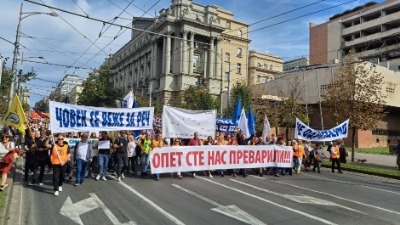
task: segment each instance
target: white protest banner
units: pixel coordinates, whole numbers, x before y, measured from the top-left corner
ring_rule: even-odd
[[[76,138],[64,138],[64,141],[68,143],[68,149],[70,150],[70,154],[73,154],[75,150],[74,149],[75,145],[82,139]],[[88,142],[93,145],[96,141],[97,143],[97,139],[88,139]],[[94,149],[93,149],[94,151],[96,150]]]
[[[216,110],[189,110],[166,106],[164,106],[162,119],[163,125],[162,132],[164,137],[175,138],[190,138],[194,136],[194,132],[199,132],[199,139],[205,139],[209,136],[215,136],[216,120]]]
[[[349,120],[347,120],[339,125],[329,130],[315,130],[306,125],[301,121],[297,118],[296,119],[295,139],[299,139],[311,141],[331,141],[343,138],[347,138],[348,134],[348,130]]]
[[[92,132],[126,130],[135,130],[152,129],[154,111],[154,107],[133,108],[135,109],[125,108],[108,108],[74,105],[61,103],[50,101],[49,109],[50,111],[50,128],[53,133],[76,131],[88,131]]]
[[[151,170],[152,174],[157,173],[181,172],[190,171],[204,171],[220,169],[250,168],[271,167],[291,168],[292,164],[292,148],[289,146],[267,145],[251,146],[238,146],[232,145],[220,146],[214,145],[216,146],[179,146],[156,148],[152,150],[150,154],[151,164]]]

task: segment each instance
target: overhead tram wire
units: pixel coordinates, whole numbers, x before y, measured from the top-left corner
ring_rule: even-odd
[[[30,60],[25,60],[24,58],[24,62],[29,62],[41,64],[55,66],[63,67],[68,68],[78,69],[93,70],[94,68],[87,67],[83,67],[73,66],[63,64],[51,63],[47,62],[46,64],[46,62],[42,62]]]
[[[79,56],[77,60],[74,61],[71,65],[71,66],[75,64],[82,58],[84,54],[88,52],[91,47],[99,40],[102,34],[102,30],[99,35],[93,43]],[[116,18],[123,14],[125,11],[134,0],[132,0],[118,16],[113,19],[115,23]],[[113,24],[109,22],[108,25],[108,27],[104,30],[103,35],[112,25]],[[99,50],[103,52],[104,52],[105,47]],[[106,23],[103,23],[103,29]],[[87,15],[87,18],[89,18],[89,15]],[[86,65],[87,63],[87,62],[83,64]],[[122,29],[122,27],[119,28]]]
[[[141,16],[144,16],[146,14],[152,17],[154,16],[148,13],[149,10],[146,11],[146,10],[140,8],[133,4],[132,3],[133,8],[134,6],[135,8],[140,10],[144,12],[145,13]],[[128,2],[128,0],[125,0],[123,1]]]
[[[267,28],[275,26],[288,22],[302,18],[308,16],[315,14],[332,9],[354,2],[359,1],[357,0],[353,0],[349,1],[336,5],[326,8],[309,13],[296,17],[286,20],[276,23],[259,28],[258,28],[254,30],[249,31],[246,33],[242,33],[244,34],[256,32]]]
[[[149,11],[157,5],[161,0],[159,0],[153,4],[148,10],[144,12],[141,16],[142,17]],[[104,49],[107,48],[115,39],[119,37],[118,34],[117,33],[117,35],[113,40],[108,43],[108,45],[104,46],[103,50]],[[99,52],[95,55],[89,60],[84,64],[81,66],[86,66],[88,62],[89,62],[99,54],[101,52]],[[126,31],[128,30],[126,29],[121,33],[119,35],[121,35]]]
[[[265,21],[269,20],[285,15],[302,9],[318,4],[327,0],[320,0],[297,8],[295,8],[291,10],[281,13],[275,15],[258,21],[248,24],[249,27],[260,23]],[[244,28],[246,26],[242,26],[240,27],[229,31],[226,33],[230,33],[242,29],[240,28]]]
[[[72,0],[72,1],[82,12],[88,16],[88,13],[85,12],[79,5],[80,4],[77,4],[76,0]]]

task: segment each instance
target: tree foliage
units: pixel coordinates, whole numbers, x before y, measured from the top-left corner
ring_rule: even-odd
[[[43,99],[39,101],[35,103],[35,104],[34,108],[42,112],[49,112],[48,103],[44,100]]]
[[[5,58],[3,61],[2,73],[0,89],[0,115],[2,116],[7,112],[8,106],[8,98],[11,84],[12,80],[12,74],[10,69],[6,68],[6,62],[8,58]],[[1,58],[1,54],[0,56]]]
[[[83,90],[79,95],[78,104],[83,105],[99,107],[115,107],[115,100],[123,98],[123,90],[113,88],[109,80],[109,70],[108,66],[102,65],[99,70],[94,70],[89,76],[83,84]]]
[[[350,123],[349,125],[352,130],[352,161],[354,161],[355,133],[357,129],[366,130],[375,127],[380,120],[384,117],[385,103],[386,95],[382,92],[383,84],[383,78],[382,74],[378,72],[376,66],[367,62],[358,62],[358,60],[353,53],[350,52],[345,58],[341,67],[337,69],[331,83],[330,88],[322,95],[324,100],[323,105],[326,113],[332,118],[337,121],[344,121],[350,118]]]
[[[237,83],[233,85],[233,86],[230,97],[230,106],[229,111],[228,118],[232,118],[234,113],[235,107],[240,96],[241,100],[241,105],[245,110],[247,116],[247,113],[248,107],[252,105],[252,95],[251,91],[249,87],[241,83]]]
[[[193,110],[202,110],[219,109],[219,101],[212,96],[207,88],[199,86],[190,86],[189,88],[181,92],[178,96],[174,103],[175,108],[176,107]]]

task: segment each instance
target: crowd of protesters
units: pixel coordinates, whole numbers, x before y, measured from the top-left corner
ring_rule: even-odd
[[[136,138],[133,131],[125,131],[113,132],[113,136],[109,132],[91,133],[66,133],[52,134],[45,123],[39,125],[33,123],[28,125],[25,134],[24,143],[22,143],[22,136],[17,130],[10,127],[3,130],[2,140],[3,145],[9,152],[23,148],[25,153],[24,180],[28,185],[42,185],[45,171],[53,173],[53,179],[54,195],[59,195],[66,177],[77,186],[84,184],[86,178],[92,178],[97,181],[106,181],[109,174],[120,181],[127,176],[139,176],[144,179],[148,174],[148,169],[150,165],[149,155],[153,148],[172,146],[232,145],[270,145],[291,146],[293,150],[293,166],[289,168],[270,168],[236,169],[209,171],[202,172],[211,178],[216,175],[223,177],[227,175],[235,177],[240,176],[246,177],[251,172],[259,176],[272,175],[276,177],[295,174],[302,175],[302,170],[321,173],[322,160],[332,160],[332,172],[335,172],[335,167],[342,174],[340,163],[346,163],[346,151],[342,141],[332,141],[325,152],[319,143],[313,145],[309,142],[304,142],[300,140],[287,140],[284,135],[271,135],[266,140],[254,133],[248,138],[239,131],[231,134],[227,134],[216,132],[215,136],[209,136],[204,140],[200,139],[196,131],[191,139],[183,139],[179,138],[169,139],[163,137],[160,128],[156,127],[148,132],[144,129]],[[1,191],[7,187],[7,174],[9,170],[9,164],[2,163],[0,170],[2,172]],[[110,147],[99,149],[99,141],[109,141]],[[69,146],[66,138],[80,139],[74,146]],[[179,179],[183,179],[183,174],[179,173],[170,175]],[[154,178],[157,182],[160,178],[160,174],[154,174]],[[189,176],[196,177],[196,172],[191,172]],[[18,151],[14,157],[22,154]]]

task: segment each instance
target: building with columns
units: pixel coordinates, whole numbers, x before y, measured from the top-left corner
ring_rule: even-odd
[[[271,54],[265,53],[261,53],[253,50],[249,52],[248,73],[248,85],[254,85],[268,82],[275,79],[275,75],[282,73],[283,69],[283,58]]]
[[[200,85],[208,88],[211,94],[217,96],[221,95],[223,77],[221,73],[226,70],[222,66],[223,55],[222,51],[223,35],[226,26],[219,15],[222,9],[211,5],[205,6],[195,3],[191,0],[171,0],[171,6],[166,9],[162,9],[158,18],[142,32],[136,35],[126,44],[106,61],[113,72],[110,76],[110,80],[115,88],[120,88],[127,92],[132,90],[136,93],[140,93],[142,97],[152,96],[152,100],[165,104],[171,104],[180,91],[184,90],[193,85]],[[244,47],[243,54],[247,51]]]

